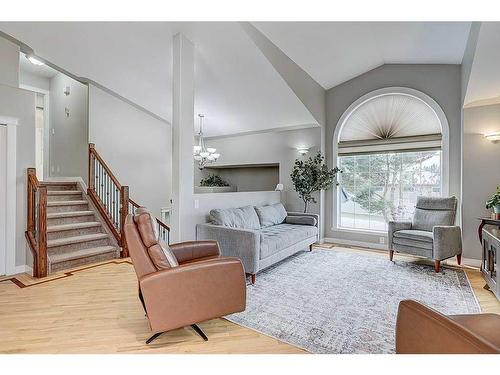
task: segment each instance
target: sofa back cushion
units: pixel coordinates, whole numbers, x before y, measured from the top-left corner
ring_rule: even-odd
[[[412,229],[427,231],[432,231],[434,226],[441,225],[449,226],[454,225],[457,205],[457,199],[454,197],[441,198],[433,197],[418,197],[412,224]]]
[[[277,203],[271,205],[256,207],[255,210],[257,213],[260,223],[260,227],[266,227],[274,225],[282,224],[286,219],[287,213],[282,203]]]
[[[210,211],[210,222],[215,225],[219,225],[236,228],[249,229],[260,229],[259,219],[253,206],[247,206],[239,208],[219,209],[214,209]]]

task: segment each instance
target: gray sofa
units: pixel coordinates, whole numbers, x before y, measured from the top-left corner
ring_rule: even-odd
[[[414,216],[412,221],[404,222],[389,221],[388,226],[388,239],[390,259],[392,262],[394,251],[406,253],[414,255],[426,257],[434,260],[435,268],[436,273],[440,271],[440,261],[457,255],[457,264],[461,263],[462,246],[460,226],[454,226],[457,207],[457,199],[454,197],[438,198],[428,197],[418,197],[416,203]]]
[[[210,210],[209,223],[196,225],[196,240],[214,240],[218,241],[223,256],[232,256],[240,258],[244,266],[246,273],[252,275],[252,284],[255,282],[257,272],[278,262],[302,250],[312,249],[312,244],[318,241],[318,227],[319,217],[315,214],[287,212],[281,203],[258,207],[249,206],[237,208]]]

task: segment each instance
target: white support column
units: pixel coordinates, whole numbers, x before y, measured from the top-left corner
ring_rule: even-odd
[[[173,187],[172,191],[173,201],[172,224],[172,242],[194,239],[194,224],[190,219],[193,210],[194,170],[193,156],[192,152],[194,136],[194,44],[183,35],[179,33],[174,36],[173,43],[173,113],[172,130],[173,156],[172,161]]]
[[[7,147],[6,152],[5,195],[5,255],[1,254],[0,255],[5,257],[5,275],[11,275],[16,273],[16,201],[16,168],[17,128],[18,120],[10,117],[0,117],[0,122],[1,126],[6,126],[6,143]]]

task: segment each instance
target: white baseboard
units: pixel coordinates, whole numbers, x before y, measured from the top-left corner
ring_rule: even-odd
[[[13,274],[28,273],[26,274],[32,275],[33,270],[31,269],[33,268],[27,265],[20,265],[15,267],[14,272]]]
[[[355,246],[369,249],[384,250],[388,250],[387,245],[380,244],[360,241],[354,241],[350,240],[333,238],[329,238],[325,237],[319,243],[332,243],[342,245]],[[479,259],[466,258],[462,258],[462,264],[468,266],[478,268],[481,266],[481,260]],[[444,261],[446,264],[447,260]]]

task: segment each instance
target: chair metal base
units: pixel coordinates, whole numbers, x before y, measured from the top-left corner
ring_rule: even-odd
[[[208,338],[205,334],[201,329],[200,327],[195,324],[192,324],[191,327],[204,341],[208,341]],[[149,339],[146,340],[146,344],[149,344],[157,338],[162,334],[165,332],[154,333]]]

